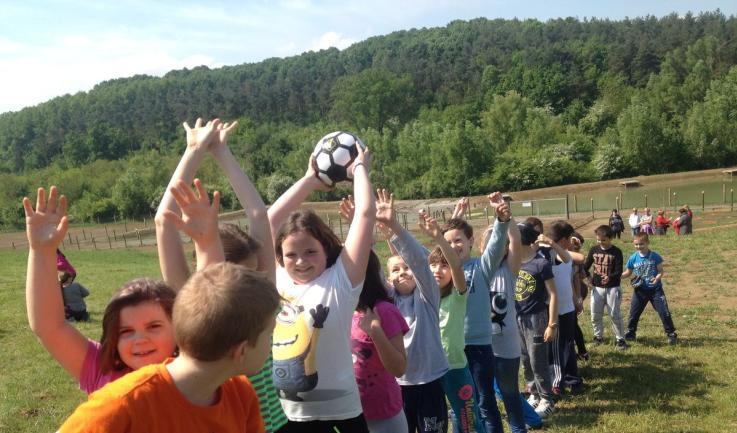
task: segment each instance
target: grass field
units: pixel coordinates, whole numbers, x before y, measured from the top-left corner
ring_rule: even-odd
[[[734,227],[720,228],[726,221],[732,222],[734,214],[708,214],[696,216],[695,227],[708,229],[689,237],[654,238],[652,245],[666,260],[665,288],[681,342],[676,348],[668,346],[656,315],[650,308],[643,315],[637,342],[626,352],[617,352],[611,345],[589,348],[592,359],[580,367],[588,386],[584,394],[567,398],[558,404],[555,413],[546,424],[547,432],[737,432],[737,299],[734,295],[737,257],[737,231]],[[0,276],[0,414],[0,432],[22,432],[55,431],[63,420],[85,397],[73,381],[44,350],[29,329],[26,321],[24,292],[26,253],[21,250],[0,249],[3,272]],[[160,277],[155,251],[148,248],[103,250],[67,250],[67,256],[79,272],[79,281],[93,292],[87,301],[93,322],[78,325],[85,334],[96,339],[100,336],[102,311],[113,291],[124,282],[138,276]],[[591,337],[588,309],[579,319],[587,339]],[[628,238],[614,243],[627,255],[633,251]],[[624,286],[623,315],[626,319],[631,288]],[[584,235],[591,239],[591,224],[585,226]],[[607,328],[606,337],[611,339],[611,330]],[[383,245],[378,252],[387,255]]]

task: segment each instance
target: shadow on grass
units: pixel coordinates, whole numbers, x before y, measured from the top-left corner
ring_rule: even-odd
[[[707,380],[702,363],[688,360],[678,356],[647,353],[638,353],[633,350],[621,352],[610,349],[596,350],[595,358],[580,370],[587,382],[587,389],[583,395],[565,398],[557,407],[553,423],[564,430],[585,429],[598,425],[603,415],[626,416],[643,411],[655,411],[659,413],[669,415],[686,412],[698,416],[704,416],[712,411],[711,406],[705,399],[709,388],[719,384]]]

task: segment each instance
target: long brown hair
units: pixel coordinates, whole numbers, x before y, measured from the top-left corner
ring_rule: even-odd
[[[281,266],[284,266],[282,243],[287,236],[294,233],[305,232],[309,234],[320,242],[324,249],[327,258],[326,263],[326,269],[330,267],[335,263],[343,248],[340,240],[315,212],[310,210],[297,211],[290,214],[287,221],[280,230],[275,240],[275,247],[276,259]]]
[[[176,294],[170,287],[163,282],[145,278],[138,278],[124,284],[115,294],[105,309],[102,323],[103,327],[102,336],[100,340],[99,364],[102,373],[124,370],[127,366],[122,361],[117,349],[119,339],[120,313],[123,308],[140,304],[146,302],[156,302],[161,306],[170,320],[172,316],[172,310]]]

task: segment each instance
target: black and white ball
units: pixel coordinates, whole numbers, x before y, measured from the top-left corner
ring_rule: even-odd
[[[337,131],[326,135],[319,140],[313,152],[314,160],[314,166],[317,176],[322,182],[331,187],[340,182],[348,180],[352,180],[352,170],[349,169],[358,155],[358,151],[356,146],[361,146],[362,150],[366,148],[359,138],[350,133],[342,131]]]

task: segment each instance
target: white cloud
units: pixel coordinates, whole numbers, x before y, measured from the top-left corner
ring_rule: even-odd
[[[313,40],[309,49],[313,51],[317,51],[331,47],[335,47],[341,50],[355,43],[355,39],[344,37],[342,34],[332,31],[325,33],[318,38]]]

